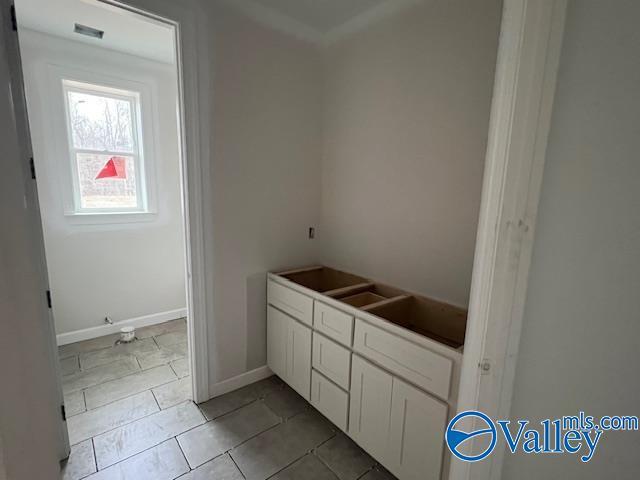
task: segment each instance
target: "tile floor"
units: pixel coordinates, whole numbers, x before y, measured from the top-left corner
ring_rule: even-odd
[[[274,376],[198,405],[191,401],[191,381],[188,368],[185,319],[181,319],[137,330],[138,341],[131,344],[115,346],[116,334],[60,347],[59,351],[72,452],[69,459],[63,466],[62,479],[67,480],[239,480],[294,479],[317,480],[390,480],[394,478],[290,388]]]

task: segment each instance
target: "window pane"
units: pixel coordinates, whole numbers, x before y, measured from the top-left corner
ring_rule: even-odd
[[[75,148],[84,149],[118,151],[133,153],[134,144],[133,139],[131,103],[125,100],[92,94],[69,91],[68,95],[72,140]]]
[[[76,157],[78,173],[81,209],[130,209],[138,207],[136,185],[134,156],[116,156],[100,154],[92,154],[78,153]]]

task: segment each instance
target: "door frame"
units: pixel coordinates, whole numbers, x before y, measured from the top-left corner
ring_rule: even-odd
[[[493,418],[509,417],[535,228],[564,24],[567,0],[504,0],[476,247],[458,404],[458,411],[480,409]],[[201,15],[196,1],[174,2],[170,0],[97,0],[175,25],[178,46],[179,88],[183,106],[180,118],[184,167],[183,180],[187,222],[187,281],[190,287],[188,303],[191,320],[189,339],[195,401],[200,402],[209,398],[209,370],[207,323],[209,319],[214,322],[212,301],[213,269],[211,250],[205,242],[212,238],[212,219],[204,212],[212,204],[210,155],[209,62],[207,52],[198,53],[207,43],[206,15]],[[452,460],[449,480],[496,480],[500,478],[504,456],[503,447],[485,461],[472,464]]]
[[[515,381],[516,368],[539,201],[564,28],[567,0],[504,0],[493,96],[478,230],[471,289],[469,311],[457,407],[457,411],[479,410],[495,420],[509,417]],[[482,462],[468,463],[452,458],[449,480],[500,480],[506,448],[503,444]],[[467,455],[473,451],[474,443],[468,442]]]
[[[177,4],[168,0],[129,0],[122,2],[115,0],[93,0],[142,15],[155,21],[169,25],[174,28],[178,74],[179,118],[182,199],[184,216],[185,256],[185,271],[188,320],[189,353],[193,398],[198,404],[210,398],[209,386],[208,319],[213,318],[212,291],[212,248],[206,248],[206,240],[212,238],[212,219],[205,214],[212,200],[210,176],[209,115],[209,64],[207,55],[198,56],[198,47],[203,44],[202,40],[206,25],[192,4]],[[22,71],[18,50],[11,57],[12,69]],[[22,140],[31,148],[28,130]],[[1,0],[8,8],[14,5],[14,0]],[[16,105],[20,109],[26,109],[26,105]]]
[[[13,104],[12,122],[15,127],[23,163],[23,171],[30,171],[31,182],[27,182],[25,197],[25,213],[33,227],[33,242],[31,246],[34,250],[34,263],[38,264],[37,268],[44,294],[33,302],[39,305],[43,322],[41,327],[44,337],[48,339],[46,347],[46,357],[52,365],[49,374],[54,377],[51,381],[53,395],[51,409],[55,414],[56,444],[56,455],[59,461],[69,457],[71,450],[69,439],[61,378],[62,378],[61,368],[59,363],[53,315],[51,310],[49,281],[37,185],[35,181],[36,172],[31,161],[33,155],[22,69],[21,56],[17,33],[13,26],[14,18],[9,17],[16,14],[13,0],[0,0],[3,11],[0,17],[3,21],[0,30],[0,38],[4,40],[6,45],[7,62],[10,69],[9,90],[10,99]]]
[[[180,150],[181,154],[181,176],[186,254],[186,270],[189,358],[192,381],[193,400],[198,404],[210,399],[209,382],[208,319],[213,318],[212,290],[213,278],[212,247],[207,248],[207,240],[212,238],[212,217],[206,214],[212,203],[210,153],[209,82],[209,58],[205,55],[198,55],[199,47],[203,45],[203,34],[207,27],[193,2],[173,2],[169,0],[95,0],[95,1],[133,12],[173,27],[175,36],[178,76]]]

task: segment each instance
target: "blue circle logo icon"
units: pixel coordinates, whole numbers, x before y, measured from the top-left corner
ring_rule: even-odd
[[[482,460],[492,453],[496,445],[497,439],[497,433],[495,425],[491,418],[482,412],[474,411],[465,411],[455,416],[448,425],[445,436],[446,442],[449,449],[453,455],[462,460],[468,462],[474,462]],[[486,436],[487,446],[480,452],[473,455],[466,455],[460,452],[464,449],[465,442],[473,438]],[[473,431],[468,432],[458,428],[463,419],[468,419],[472,424]]]

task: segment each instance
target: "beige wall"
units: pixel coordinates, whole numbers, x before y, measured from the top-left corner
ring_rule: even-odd
[[[214,296],[215,321],[209,324],[212,383],[266,364],[266,272],[273,269],[311,263],[317,260],[315,242],[307,239],[307,228],[317,222],[320,198],[319,165],[320,153],[320,127],[321,63],[317,49],[309,44],[267,28],[227,8],[211,6],[208,13],[213,24],[209,52],[212,59],[213,129],[211,141],[213,150],[212,161],[213,206],[209,213],[213,218]]]
[[[511,418],[538,420],[578,414],[581,410],[590,415],[638,415],[640,343],[640,163],[638,156],[640,145],[640,64],[637,59],[640,48],[640,3],[633,1],[602,2],[598,0],[578,0],[569,3],[540,203],[516,376]],[[568,480],[634,480],[638,478],[640,439],[638,432],[605,432],[591,461],[586,465],[573,455],[506,455],[502,479],[509,480],[563,479]]]
[[[278,268],[324,262],[462,305],[467,303],[479,202],[501,7],[499,0],[488,2],[428,2],[375,24],[325,51],[314,45],[268,27],[227,6],[214,2],[204,8],[212,23],[208,47],[212,64],[212,130],[213,238],[215,318],[209,325],[212,384],[266,364],[265,273]],[[307,239],[308,226],[317,226],[316,240]]]
[[[429,1],[395,15],[331,47],[325,57],[324,140],[322,172],[322,217],[320,233],[323,262],[462,306],[467,306],[469,292],[500,20],[501,1]]]
[[[2,150],[2,174],[0,178],[0,312],[0,362],[2,366],[0,394],[0,430],[2,438],[2,462],[7,478],[13,480],[34,479],[55,479],[59,475],[60,393],[53,361],[54,355],[53,325],[45,301],[46,279],[42,251],[42,232],[38,217],[38,206],[34,185],[28,171],[26,141],[23,133],[26,125],[25,106],[22,101],[17,70],[8,61],[8,51],[14,40],[6,41],[0,41],[0,89],[4,92],[0,97],[0,143]],[[0,8],[0,22],[8,26],[7,10]]]

